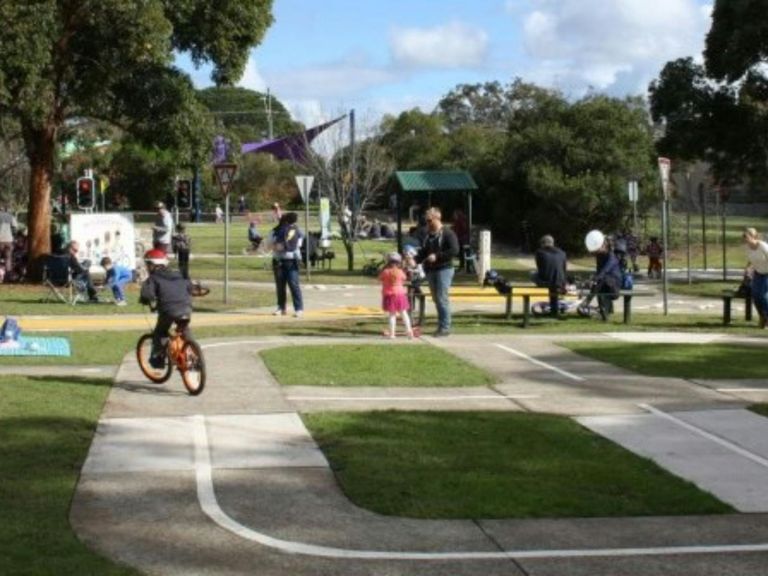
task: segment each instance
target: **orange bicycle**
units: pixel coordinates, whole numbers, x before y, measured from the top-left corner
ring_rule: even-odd
[[[144,375],[151,381],[158,384],[166,382],[172,375],[174,367],[179,371],[183,382],[189,394],[194,396],[198,395],[203,391],[206,380],[206,369],[203,353],[199,344],[188,335],[187,328],[189,324],[189,318],[182,318],[175,321],[174,326],[170,332],[166,352],[166,362],[162,368],[156,368],[151,365],[150,360],[152,349],[153,334],[149,333],[142,335],[137,343],[136,352],[138,363]]]

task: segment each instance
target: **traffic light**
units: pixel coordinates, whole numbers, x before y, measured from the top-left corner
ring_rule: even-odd
[[[77,190],[77,206],[81,209],[93,209],[95,205],[95,194],[94,179],[89,177],[78,177],[76,186]]]
[[[176,183],[177,203],[178,209],[190,209],[192,206],[192,201],[191,180],[179,180]]]

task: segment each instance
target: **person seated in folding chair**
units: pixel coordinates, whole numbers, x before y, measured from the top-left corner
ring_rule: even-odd
[[[150,305],[154,304],[158,317],[153,333],[152,351],[150,358],[150,364],[153,368],[161,369],[165,366],[166,358],[165,352],[167,344],[169,330],[174,323],[183,320],[183,329],[188,336],[188,325],[192,315],[191,296],[193,289],[193,284],[187,279],[183,278],[180,272],[168,269],[168,257],[162,250],[154,249],[145,252],[144,259],[149,275],[142,285],[140,293],[140,303]]]
[[[49,289],[45,301],[49,301],[52,297],[57,300],[67,304],[74,304],[74,295],[71,290],[71,272],[69,266],[69,255],[63,250],[63,246],[59,246],[59,250],[46,256],[43,279],[45,284]],[[63,294],[60,288],[64,288],[70,291],[68,295]]]
[[[73,283],[78,291],[87,293],[88,301],[94,303],[99,302],[95,288],[91,279],[89,270],[90,266],[90,261],[86,260],[82,262],[78,259],[77,255],[79,251],[79,245],[77,241],[72,241],[68,244],[69,268],[71,270]]]

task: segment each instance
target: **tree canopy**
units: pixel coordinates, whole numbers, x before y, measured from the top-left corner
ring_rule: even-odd
[[[653,119],[664,124],[664,134],[658,145],[662,153],[684,160],[700,159],[709,162],[716,180],[727,184],[749,179],[754,183],[768,183],[768,79],[765,72],[765,64],[768,60],[768,25],[764,16],[768,11],[768,0],[716,0],[713,12],[712,26],[707,36],[704,66],[697,64],[690,58],[683,58],[667,63],[649,89]]]
[[[32,258],[49,250],[50,196],[56,145],[62,128],[74,118],[95,118],[118,125],[146,144],[176,150],[182,163],[203,160],[209,146],[209,124],[188,77],[172,66],[174,52],[189,52],[194,62],[213,64],[212,78],[219,84],[233,83],[242,73],[251,48],[259,43],[272,20],[272,0],[97,0],[38,0],[34,1],[0,0],[0,113],[19,122],[30,167],[30,198],[28,220]]]
[[[288,111],[282,103],[274,96],[270,96],[268,104],[266,94],[240,87],[223,86],[207,88],[198,92],[198,96],[215,118],[217,123],[225,128],[243,142],[261,141],[267,138],[269,134],[269,122],[267,106],[271,106],[272,124],[272,131],[275,136],[282,136],[303,130],[303,126],[299,123],[292,120]]]
[[[736,81],[768,59],[768,21],[765,16],[768,12],[768,0],[715,0],[712,16],[712,26],[706,38],[705,59],[708,74],[714,79],[731,83]]]

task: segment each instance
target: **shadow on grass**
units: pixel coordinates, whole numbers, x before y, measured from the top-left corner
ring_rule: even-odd
[[[96,424],[95,420],[77,417],[21,417],[5,418],[0,429],[0,455],[2,459],[0,470],[0,507],[3,511],[3,521],[0,525],[0,574],[136,574],[133,570],[117,566],[91,552],[74,535],[68,521],[69,509],[80,469],[84,461]]]
[[[108,387],[112,387],[112,380],[99,377],[93,377],[86,374],[80,376],[59,376],[55,375],[37,376],[27,376],[26,378],[31,381],[46,383],[61,383],[72,384],[80,386]]]

